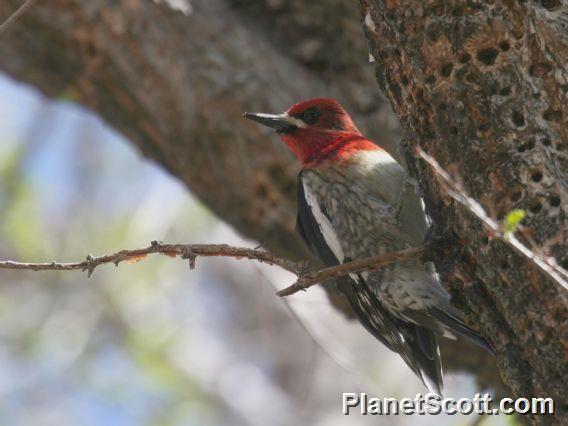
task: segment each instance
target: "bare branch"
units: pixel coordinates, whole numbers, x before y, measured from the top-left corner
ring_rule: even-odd
[[[486,229],[491,232],[492,236],[501,240],[532,262],[542,271],[552,279],[566,289],[568,289],[568,272],[559,265],[553,257],[543,255],[532,250],[526,246],[512,233],[506,233],[501,225],[487,214],[481,204],[466,194],[461,185],[454,180],[450,176],[439,164],[436,160],[419,147],[416,147],[416,154],[425,161],[431,168],[448,194],[455,200],[468,209],[474,216],[478,218]]]
[[[0,25],[0,35],[13,23],[31,7],[35,1],[36,0],[27,0]]]
[[[223,244],[164,244],[154,240],[149,246],[143,248],[128,250],[124,250],[111,254],[93,257],[89,254],[83,262],[67,263],[27,263],[11,261],[0,261],[0,269],[11,269],[41,271],[53,270],[62,271],[76,270],[87,271],[90,278],[95,268],[103,264],[114,263],[117,267],[120,262],[137,262],[152,254],[160,253],[173,257],[179,256],[188,260],[190,269],[195,268],[195,259],[200,256],[205,257],[222,257],[245,258],[280,267],[296,275],[298,279],[294,284],[278,292],[278,296],[287,296],[327,280],[355,273],[376,270],[387,264],[398,262],[420,257],[423,252],[423,248],[412,248],[396,252],[378,255],[323,269],[313,272],[308,272],[307,262],[296,262],[283,258],[275,256],[264,250],[230,246]]]
[[[223,244],[195,244],[191,245],[179,244],[165,244],[153,240],[150,245],[143,248],[128,250],[124,250],[111,254],[93,257],[89,254],[83,262],[67,263],[52,262],[48,263],[25,263],[10,261],[0,261],[0,269],[18,269],[38,271],[51,270],[57,270],[61,271],[76,270],[87,271],[90,277],[95,268],[103,264],[114,263],[117,267],[122,261],[133,262],[140,261],[150,254],[160,253],[173,257],[179,256],[188,260],[191,270],[195,265],[195,258],[199,256],[206,257],[220,257],[247,258],[272,265],[276,265],[297,275],[305,268],[299,263],[275,256],[263,250],[250,249],[241,247],[236,247]]]
[[[322,269],[311,273],[301,274],[297,282],[277,293],[280,297],[290,295],[314,285],[330,279],[363,272],[376,270],[388,264],[419,258],[424,252],[424,248],[410,248],[401,251],[377,255]]]

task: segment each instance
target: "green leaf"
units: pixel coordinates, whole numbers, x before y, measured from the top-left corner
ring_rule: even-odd
[[[520,223],[526,216],[526,212],[521,209],[514,209],[507,214],[504,221],[504,230],[505,234],[510,234],[515,232],[517,228]]]

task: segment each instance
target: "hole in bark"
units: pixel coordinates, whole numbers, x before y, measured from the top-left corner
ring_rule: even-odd
[[[490,127],[488,123],[484,122],[479,125],[479,129],[481,132],[485,132],[485,131],[489,130]]]
[[[501,96],[509,96],[511,93],[511,88],[509,87],[505,87],[503,88],[502,88],[500,92],[499,92]]]
[[[485,246],[489,244],[489,237],[486,235],[484,235],[481,239],[481,244]]]
[[[541,5],[545,8],[550,11],[553,11],[557,9],[561,6],[561,1],[559,0],[541,0]]]
[[[497,94],[497,89],[494,85],[490,86],[485,89],[487,92],[489,96],[493,96]]]
[[[502,269],[507,269],[509,265],[507,260],[505,259],[503,259],[499,261],[499,268]]]
[[[541,170],[534,170],[531,174],[531,180],[536,183],[540,182],[542,180],[543,176],[543,174]]]
[[[442,66],[441,71],[442,76],[447,77],[445,78],[450,77],[451,73],[452,73],[453,65],[452,63],[447,63]]]
[[[530,68],[529,69],[530,76],[541,77],[545,75],[552,70],[552,68],[550,64],[545,62],[538,62],[540,63],[531,64]]]
[[[549,199],[549,202],[550,206],[555,207],[559,207],[561,203],[561,199],[559,195],[557,194],[552,194]]]
[[[508,41],[502,41],[499,45],[500,49],[503,51],[508,51],[510,49],[510,45]]]
[[[434,84],[436,80],[436,79],[434,75],[431,75],[427,77],[425,81],[426,81],[427,84]]]
[[[565,259],[561,261],[561,265],[564,269],[568,269],[568,258],[565,258]]]
[[[491,47],[490,48],[486,48],[479,51],[478,50],[477,57],[478,60],[486,65],[492,65],[494,64],[499,52],[495,48]]]
[[[469,73],[465,76],[465,80],[470,83],[476,83],[477,81],[477,74],[473,73]]]
[[[424,100],[424,93],[423,89],[419,89],[418,91],[417,89],[416,96],[417,100],[421,101],[422,103]]]
[[[534,144],[534,139],[532,139],[527,142],[528,143],[522,144],[517,148],[517,151],[522,152],[528,151],[534,148],[535,142]]]
[[[520,153],[530,150],[534,148],[535,144],[534,140],[530,139],[526,144],[522,144],[518,146],[517,151]]]
[[[408,79],[404,74],[401,78],[401,82],[403,86],[407,86],[408,84]]]
[[[529,211],[534,214],[538,214],[541,210],[542,209],[542,205],[540,201],[538,200],[533,200],[529,206]]]
[[[525,125],[525,121],[524,117],[522,113],[516,110],[514,110],[512,114],[512,118],[513,124],[517,127],[524,127]]]
[[[463,64],[464,64],[470,61],[471,57],[472,56],[468,53],[463,53],[459,58],[459,62]]]
[[[458,16],[462,16],[463,12],[463,8],[462,7],[458,5],[452,11],[452,15],[457,17]]]
[[[546,137],[544,137],[541,142],[542,142],[543,145],[548,147],[549,146],[551,145],[551,142],[550,138]]]
[[[424,126],[423,132],[426,139],[431,139],[435,137],[435,133],[432,127],[429,123],[425,123]]]
[[[543,113],[543,118],[548,121],[552,121],[555,122],[559,121],[563,117],[561,112],[562,111],[549,109]]]
[[[457,127],[453,126],[450,129],[450,133],[455,136],[456,135],[458,134],[458,130]]]
[[[510,195],[510,200],[513,202],[519,202],[522,197],[522,190],[520,189],[515,189]]]
[[[261,183],[260,183],[256,186],[255,191],[256,195],[260,198],[267,198],[268,193],[268,189],[265,184]]]
[[[427,27],[426,32],[428,37],[432,42],[436,42],[438,40],[439,34],[439,29],[437,24],[433,23],[432,23]]]

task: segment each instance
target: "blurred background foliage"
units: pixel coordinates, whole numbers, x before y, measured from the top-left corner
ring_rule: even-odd
[[[425,390],[396,356],[389,354],[356,324],[349,323],[329,307],[322,291],[317,288],[283,301],[274,296],[275,288],[289,284],[294,278],[283,271],[246,261],[199,258],[196,271],[189,271],[185,261],[155,256],[138,263],[99,267],[90,279],[83,273],[0,271],[0,425],[254,425],[283,424],[348,425],[371,424],[470,424],[478,418],[457,416],[367,418],[359,415],[343,416],[340,409],[341,392],[366,391],[382,397],[411,397]],[[50,102],[29,87],[0,76],[0,257],[22,261],[73,261],[122,249],[143,246],[155,238],[167,242],[204,243],[224,242],[254,247],[256,242],[246,241],[210,214],[179,182],[143,158],[123,139],[92,114],[66,101]],[[447,377],[447,396],[470,397],[478,391],[469,377]],[[484,419],[485,424],[503,424],[511,420],[503,416]]]

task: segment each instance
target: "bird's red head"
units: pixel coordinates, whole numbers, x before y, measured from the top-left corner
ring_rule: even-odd
[[[294,153],[300,160],[304,166],[320,162],[335,155],[344,156],[348,153],[358,149],[378,149],[378,147],[363,137],[344,108],[335,99],[318,98],[300,102],[294,105],[284,113],[276,115],[270,114],[244,113],[246,117],[265,125],[273,128],[279,133],[282,140]]]

